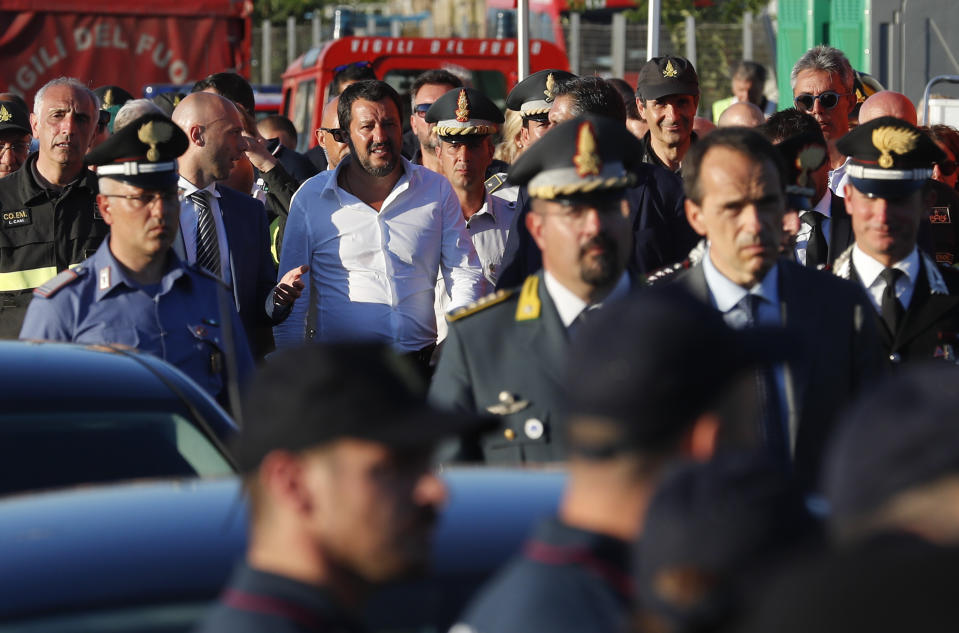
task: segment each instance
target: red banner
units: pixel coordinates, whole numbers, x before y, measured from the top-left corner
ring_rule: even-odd
[[[207,15],[193,17],[109,15],[66,13],[0,11],[0,90],[22,94],[32,106],[33,95],[45,82],[60,76],[76,77],[94,87],[105,85],[119,85],[139,97],[144,85],[156,83],[175,84],[189,83],[215,72],[232,69],[248,76],[249,46],[248,22],[245,18]]]

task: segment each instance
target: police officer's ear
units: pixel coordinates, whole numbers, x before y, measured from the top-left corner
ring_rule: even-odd
[[[530,234],[541,251],[544,249],[543,231],[544,223],[544,216],[541,210],[544,202],[537,199],[532,199],[530,212],[526,216],[526,226]]]
[[[106,195],[102,193],[98,193],[96,197],[96,204],[100,214],[104,221],[108,225],[112,225],[112,212],[110,198]]]
[[[266,455],[259,466],[257,476],[267,502],[277,511],[282,513],[309,514],[313,509],[313,500],[308,491],[305,479],[305,463],[302,457],[288,451],[276,450]]]
[[[694,230],[698,234],[702,236],[706,236],[706,226],[703,220],[703,212],[702,207],[694,202],[690,199],[686,198],[684,203],[687,220],[689,224]]]

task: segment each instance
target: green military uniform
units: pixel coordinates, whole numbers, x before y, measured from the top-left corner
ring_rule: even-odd
[[[61,190],[43,187],[36,169],[37,154],[32,154],[21,169],[0,181],[0,290],[0,339],[17,339],[33,289],[67,268],[80,263],[95,252],[108,231],[108,227],[98,213],[95,201],[97,190],[95,173],[85,170],[78,179]]]

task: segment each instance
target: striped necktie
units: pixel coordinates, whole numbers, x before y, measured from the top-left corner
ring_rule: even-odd
[[[197,214],[196,243],[196,264],[220,278],[221,273],[220,253],[215,222],[206,191],[200,190],[188,195],[195,207]]]

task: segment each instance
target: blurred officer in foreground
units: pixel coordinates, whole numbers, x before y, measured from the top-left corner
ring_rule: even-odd
[[[467,413],[492,413],[503,421],[498,430],[478,439],[486,462],[504,464],[563,460],[566,456],[565,437],[558,416],[566,352],[572,332],[604,305],[628,294],[631,282],[624,269],[630,252],[630,230],[624,190],[635,180],[625,165],[638,143],[622,123],[603,117],[581,117],[559,125],[527,151],[510,167],[509,181],[526,186],[533,203],[526,220],[528,231],[542,252],[543,269],[525,280],[520,290],[502,290],[449,315],[449,333],[429,392],[435,405]],[[478,457],[470,451],[472,442],[467,442],[467,457]]]
[[[908,123],[894,117],[882,117],[859,126],[840,141],[837,148],[852,159],[846,170],[849,180],[845,188],[845,203],[852,220],[856,243],[837,258],[833,270],[837,276],[859,283],[867,292],[875,315],[883,350],[892,363],[938,358],[955,364],[959,340],[959,271],[937,265],[935,261],[917,248],[917,237],[924,208],[923,187],[932,173],[932,164],[943,159],[943,153],[930,138]]]
[[[178,232],[179,203],[177,197],[176,158],[186,150],[187,138],[164,114],[150,114],[132,122],[95,149],[85,159],[98,168],[100,192],[95,200],[111,232],[93,256],[77,267],[66,270],[36,289],[19,338],[78,342],[88,344],[122,344],[148,352],[175,365],[225,405],[227,353],[232,353],[238,374],[232,378],[242,381],[252,372],[252,361],[242,325],[231,301],[218,302],[217,279],[200,268],[183,263],[170,248]],[[221,325],[228,318],[233,333],[232,350]],[[229,314],[220,315],[220,302],[230,308]]]
[[[780,258],[785,207],[785,171],[780,153],[756,131],[743,128],[720,128],[692,146],[683,169],[687,217],[691,226],[710,242],[702,262],[673,278],[701,300],[717,308],[735,329],[761,326],[790,328],[804,356],[786,365],[767,367],[757,379],[764,391],[762,432],[768,453],[785,463],[792,463],[803,488],[815,488],[822,453],[839,408],[875,376],[881,366],[875,324],[868,317],[868,301],[854,284],[839,282],[827,273],[810,269]]]
[[[650,504],[636,556],[636,573],[640,612],[637,630],[646,633],[669,633],[696,630],[715,630],[737,620],[755,597],[755,592],[817,534],[816,525],[806,509],[801,495],[784,474],[769,461],[750,454],[738,453],[716,457],[708,463],[691,462],[679,465],[665,475]]]
[[[27,159],[32,138],[30,122],[27,111],[17,102],[0,100],[0,178],[10,175],[19,169]]]
[[[34,111],[29,119],[40,150],[28,157],[22,168],[7,178],[0,179],[0,234],[4,245],[0,252],[0,338],[17,338],[34,288],[93,254],[109,230],[96,207],[96,176],[85,167],[83,159],[95,132],[98,118],[98,102],[94,93],[76,78],[58,78],[47,83],[36,93]]]
[[[434,526],[447,489],[431,468],[431,450],[435,443],[472,421],[439,414],[426,407],[417,368],[383,344],[311,345],[281,352],[254,380],[244,408],[246,420],[235,450],[249,500],[251,532],[245,561],[239,565],[218,603],[198,630],[203,633],[282,633],[298,631],[363,631],[355,617],[365,597],[374,586],[426,569]]]
[[[563,386],[569,400],[566,426],[553,432],[564,434],[569,456],[569,479],[560,504],[558,516],[543,523],[527,542],[522,553],[482,590],[451,633],[572,633],[577,632],[610,633],[623,631],[634,598],[631,544],[642,536],[648,503],[666,464],[679,457],[708,460],[718,448],[755,448],[757,439],[751,424],[740,424],[755,397],[747,370],[758,361],[774,359],[784,350],[779,334],[759,330],[738,332],[726,327],[720,316],[676,287],[644,291],[599,313],[574,342]]]

